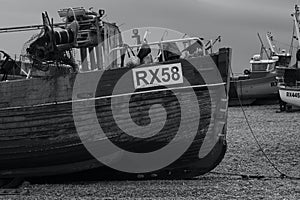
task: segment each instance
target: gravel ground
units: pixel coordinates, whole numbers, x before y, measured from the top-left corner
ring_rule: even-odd
[[[194,180],[172,181],[133,181],[103,182],[45,185],[25,185],[22,189],[28,193],[17,196],[0,196],[0,199],[35,199],[39,200],[48,199],[296,199],[300,199],[300,180],[286,178],[280,179],[280,174],[269,164],[256,144],[246,123],[241,108],[237,107],[229,107],[228,132],[228,151],[223,161],[213,172]],[[275,164],[277,168],[287,175],[300,178],[300,125],[299,112],[281,113],[277,113],[279,107],[274,105],[272,106],[261,106],[245,107],[245,111],[253,130],[256,135],[259,142],[266,153]],[[255,176],[259,178],[250,178],[239,176],[241,174]]]

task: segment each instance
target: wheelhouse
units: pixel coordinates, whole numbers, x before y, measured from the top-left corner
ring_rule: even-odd
[[[278,56],[274,56],[270,59],[269,59],[264,60],[263,58],[262,60],[260,55],[254,55],[250,62],[250,71],[253,72],[267,72],[274,71],[275,69],[276,64],[279,59]]]

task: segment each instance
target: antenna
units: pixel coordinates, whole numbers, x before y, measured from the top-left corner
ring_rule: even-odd
[[[161,40],[162,42],[167,35],[168,37],[168,32],[169,31],[165,30],[161,38]]]
[[[186,37],[187,35],[185,32],[184,35],[181,37],[182,39]]]
[[[147,43],[147,38],[148,34],[152,33],[147,29],[145,32],[144,36],[143,37],[143,42],[146,43]]]

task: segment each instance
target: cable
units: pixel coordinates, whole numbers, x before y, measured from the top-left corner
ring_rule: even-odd
[[[279,44],[283,45],[287,47],[290,47],[292,49],[298,49],[298,47],[294,47],[293,45],[285,43],[275,39],[273,39],[273,41]]]
[[[212,174],[221,175],[228,176],[232,176],[241,177],[243,179],[259,179],[257,180],[262,179],[267,179],[265,178],[272,179],[282,179],[282,177],[274,176],[257,175],[251,175],[239,173],[231,173],[225,172],[227,173],[217,172],[209,172]]]
[[[286,178],[294,180],[300,180],[300,177],[291,176],[284,173],[276,166],[274,162],[272,162],[268,155],[265,152],[259,142],[251,126],[245,111],[244,109],[240,98],[238,94],[238,100],[243,113],[245,119],[251,133],[259,149],[263,154],[265,158],[266,158],[268,162],[280,175],[279,177],[275,177],[269,176],[269,178],[282,178],[280,179]],[[253,178],[260,179],[268,177],[268,176],[247,175],[243,174],[226,173],[212,172],[211,173],[227,175],[234,176],[240,176],[243,178],[248,179]],[[233,72],[231,66],[230,69],[230,73],[233,77]],[[235,85],[235,90],[237,90],[236,86]]]

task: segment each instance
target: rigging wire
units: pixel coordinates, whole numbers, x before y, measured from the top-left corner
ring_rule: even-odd
[[[265,158],[266,158],[267,162],[281,175],[279,177],[260,175],[250,175],[235,173],[227,173],[213,172],[209,172],[213,174],[218,174],[230,176],[240,176],[244,179],[254,179],[273,178],[281,178],[279,179],[287,178],[293,180],[300,180],[300,177],[296,177],[291,175],[289,175],[281,171],[276,165],[269,157],[263,149],[256,136],[251,126],[245,111],[240,98],[237,94],[238,98],[238,100],[244,116],[245,120],[253,138],[254,138],[255,142]],[[233,72],[231,66],[230,69],[230,73],[233,77]],[[237,90],[236,86],[235,85],[235,90]]]
[[[295,47],[292,43],[290,44],[285,43],[277,40],[275,39],[273,39],[273,41],[279,44],[289,47],[294,50],[295,48],[297,51],[298,47]]]

